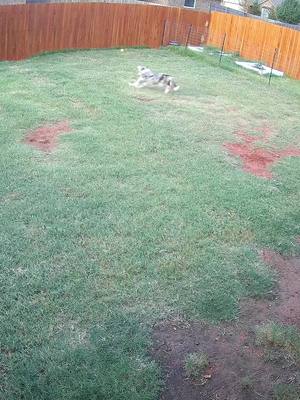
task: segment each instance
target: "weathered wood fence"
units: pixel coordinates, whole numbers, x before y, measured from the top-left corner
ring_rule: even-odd
[[[165,20],[172,21],[178,25],[187,24],[192,24],[196,26],[204,26],[209,17],[209,13],[202,13],[190,10],[140,4],[85,3],[61,3],[57,4],[35,4],[4,6],[0,6],[0,60],[20,60],[45,51],[53,51],[65,49],[106,48],[134,46],[160,47],[162,40]]]
[[[108,48],[118,47],[143,46],[156,48],[165,43],[175,35],[182,44],[187,40],[188,32],[192,32],[193,44],[206,43],[220,48],[226,33],[225,50],[238,52],[242,56],[251,60],[263,61],[270,65],[274,55],[274,49],[278,48],[276,67],[292,77],[300,79],[300,31],[290,29],[259,20],[215,12],[210,14],[187,9],[141,4],[89,3],[53,3],[51,4],[36,4],[0,6],[0,60],[20,60],[47,51],[54,51],[67,49]],[[172,29],[177,31],[172,34]]]
[[[275,59],[275,67],[283,71],[288,75],[300,80],[300,31],[269,23],[261,20],[217,12],[213,12],[211,15],[208,42],[211,46],[221,47],[224,40],[224,36],[226,33],[224,45],[225,51],[236,52],[246,59],[258,61],[262,61],[268,65],[272,65],[275,49],[278,49]]]

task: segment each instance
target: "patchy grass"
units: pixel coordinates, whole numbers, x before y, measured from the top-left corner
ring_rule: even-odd
[[[0,137],[1,159],[0,190],[1,306],[0,397],[7,399],[53,399],[153,400],[159,397],[161,382],[159,368],[149,357],[151,325],[159,318],[182,314],[187,318],[197,318],[215,322],[237,319],[240,299],[247,296],[266,297],[273,291],[274,275],[258,256],[258,249],[265,246],[287,253],[297,253],[299,247],[296,242],[299,199],[299,158],[286,158],[273,167],[274,180],[264,180],[243,172],[239,161],[228,155],[223,147],[224,141],[237,140],[232,133],[241,127],[249,133],[258,134],[262,125],[268,125],[273,133],[269,147],[284,148],[298,144],[300,87],[298,82],[286,79],[274,79],[270,88],[265,79],[241,70],[231,64],[219,69],[216,58],[206,56],[188,57],[169,50],[132,50],[121,52],[117,50],[87,51],[45,55],[21,62],[0,63]],[[149,89],[138,92],[127,83],[136,77],[136,66],[142,63],[173,74],[182,88],[174,97]],[[60,136],[58,149],[45,155],[22,142],[28,130],[65,120],[69,121],[73,133]]]
[[[191,378],[199,378],[209,365],[209,361],[207,355],[203,353],[191,353],[186,356],[184,366],[185,371],[187,376]]]
[[[299,400],[300,398],[300,388],[294,385],[286,384],[280,384],[275,387],[274,392],[274,396],[275,400]]]
[[[300,361],[300,332],[296,327],[277,324],[278,323],[271,322],[257,328],[256,337],[257,335],[257,343],[261,345],[274,347],[275,348],[279,348],[298,361]]]

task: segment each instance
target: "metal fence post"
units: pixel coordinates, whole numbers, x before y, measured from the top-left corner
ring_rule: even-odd
[[[189,41],[191,33],[192,27],[192,23],[189,27],[189,29],[186,42],[185,45],[186,49],[187,48]]]
[[[221,64],[222,59],[223,55],[225,42],[226,38],[226,34],[225,32],[223,39],[222,46],[219,59],[219,64]]]
[[[161,46],[165,45],[164,44],[165,35],[166,27],[167,20],[164,20],[163,30],[162,37]]]
[[[278,51],[278,48],[275,48],[272,62],[271,69],[270,73],[269,78],[268,84],[270,85],[272,76],[272,71],[273,73],[274,66],[276,59]]]

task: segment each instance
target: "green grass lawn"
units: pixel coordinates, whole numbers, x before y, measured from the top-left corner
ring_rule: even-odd
[[[238,69],[230,58],[224,58],[222,68],[213,56],[190,56],[180,51],[134,49],[123,52],[117,50],[81,51],[45,55],[21,62],[1,62],[0,67],[0,225],[1,304],[0,399],[48,400],[158,400],[163,380],[158,366],[150,357],[152,327],[155,321],[176,315],[215,323],[238,318],[241,298],[269,296],[277,277],[260,259],[259,251],[266,247],[288,254],[296,254],[299,217],[300,157],[285,158],[273,166],[274,180],[261,179],[243,171],[239,160],[226,153],[222,143],[239,141],[233,132],[241,127],[249,133],[258,135],[262,126],[268,125],[273,133],[268,147],[278,149],[299,145],[300,119],[300,84],[294,80],[274,78],[269,88],[266,78]],[[174,75],[181,87],[176,94],[167,96],[161,91],[150,89],[137,90],[127,84],[136,77],[136,67],[139,63]],[[29,129],[69,119],[72,133],[59,136],[59,146],[50,154],[45,154],[22,142]]]

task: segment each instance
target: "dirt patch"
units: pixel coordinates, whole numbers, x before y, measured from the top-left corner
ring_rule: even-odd
[[[291,148],[287,148],[283,150],[278,150],[274,151],[261,147],[256,147],[256,142],[260,141],[266,144],[268,141],[272,133],[268,127],[260,128],[264,136],[253,136],[248,134],[242,130],[235,132],[235,135],[239,137],[242,141],[241,143],[224,143],[224,146],[230,154],[240,157],[243,163],[243,170],[254,175],[268,179],[273,177],[271,170],[273,164],[283,158],[294,156],[292,157],[300,156],[300,149]]]
[[[264,262],[272,267],[278,274],[279,278],[277,290],[274,298],[272,301],[249,299],[241,302],[241,306],[240,319],[243,324],[248,320],[251,321],[251,324],[257,325],[269,320],[275,321],[282,324],[293,325],[300,329],[300,257],[284,257],[278,253],[268,249],[266,249],[261,252],[261,257]]]
[[[291,325],[296,325],[300,330],[300,257],[284,257],[274,251],[268,250],[264,250],[262,253],[262,257],[263,261],[276,269],[280,277],[279,281],[278,296],[275,302],[272,304],[270,312],[273,318],[279,320],[277,321]]]
[[[249,299],[242,302],[239,321],[234,323],[226,323],[216,326],[212,326],[199,322],[188,322],[181,320],[165,321],[155,326],[153,336],[154,345],[153,350],[153,356],[161,365],[165,374],[166,386],[160,400],[197,400],[201,399],[214,400],[253,400],[262,399],[269,400],[274,399],[273,391],[276,384],[300,384],[300,372],[298,366],[287,359],[280,353],[269,355],[255,343],[255,327],[261,323],[271,320],[300,326],[300,317],[299,313],[300,305],[300,258],[285,258],[278,254],[269,250],[264,250],[261,255],[263,260],[277,270],[280,278],[278,289],[275,299],[269,301]],[[207,354],[210,364],[208,369],[197,379],[188,379],[184,369],[184,360],[188,353],[203,352]]]
[[[69,122],[65,120],[52,125],[45,125],[38,128],[28,133],[25,139],[25,143],[26,143],[38,149],[46,152],[50,152],[56,147],[57,143],[57,138],[59,134],[70,132],[71,128]]]
[[[217,327],[208,326],[198,322],[184,323],[177,321],[169,321],[156,326],[154,333],[154,357],[162,366],[165,373],[166,386],[160,400],[194,400],[205,399],[210,400],[214,399],[223,400],[253,400],[262,399],[269,400],[273,399],[273,386],[279,383],[293,383],[299,380],[299,372],[295,365],[289,365],[284,361],[273,363],[267,362],[264,351],[255,345],[253,332],[243,328],[241,324],[231,325],[227,324]],[[186,355],[195,352],[203,352],[207,354],[210,364],[209,368],[197,380],[188,379],[183,366]]]

